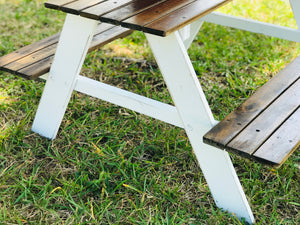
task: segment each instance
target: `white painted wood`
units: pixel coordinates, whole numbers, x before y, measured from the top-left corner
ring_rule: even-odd
[[[247,19],[228,15],[216,12],[214,12],[202,18],[205,20],[205,21],[221,25],[235,28],[252,32],[256,33],[260,33],[266,35],[275,37],[296,42],[300,42],[300,32],[299,30],[281,26],[276,25],[262,22],[250,19]],[[298,1],[297,4],[299,4]]]
[[[187,49],[188,49],[198,33],[200,29],[203,24],[204,21],[201,19],[198,20],[189,25],[187,29],[185,29],[185,27],[179,31],[181,37],[183,41],[186,48]]]
[[[80,92],[100,99],[123,107],[133,110],[137,112],[160,120],[179,127],[183,128],[182,122],[178,114],[176,107],[142,96],[133,93],[128,91],[99,82],[79,75],[77,82],[75,86],[75,90]]]
[[[253,224],[254,218],[240,183],[227,152],[219,150],[211,146],[204,144],[202,140],[203,135],[213,126],[214,120],[206,99],[190,61],[183,43],[178,32],[176,32],[164,38],[146,34],[148,40],[151,48],[163,75],[169,90],[183,123],[187,134],[214,199],[218,207],[235,214],[239,218],[244,218],[247,222]]]
[[[49,77],[46,83],[40,103],[33,123],[32,130],[41,135],[50,139],[54,139],[56,135],[62,120],[74,87],[76,79],[79,74],[89,46],[93,36],[94,31],[98,22],[96,21],[73,15],[67,15],[58,45],[55,57],[49,73]]]
[[[293,11],[294,17],[296,21],[298,28],[299,31],[300,29],[300,0],[290,0],[290,4]]]

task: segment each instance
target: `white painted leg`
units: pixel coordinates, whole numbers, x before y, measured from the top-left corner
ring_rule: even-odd
[[[187,49],[188,49],[198,33],[200,29],[203,24],[204,21],[202,20],[197,20],[191,24],[187,26],[186,26],[180,30],[179,29],[179,33],[181,37],[186,48]]]
[[[182,42],[178,32],[176,32],[164,38],[147,34],[147,38],[152,49],[154,55],[160,68],[176,107],[181,118],[187,134],[214,199],[218,207],[235,214],[239,218],[244,218],[247,222],[253,224],[254,218],[247,200],[233,166],[229,156],[227,152],[219,150],[203,143],[202,140],[203,135],[213,126],[214,122],[213,116],[210,109],[188,56],[183,42]]]
[[[46,83],[44,90],[33,124],[32,130],[41,135],[50,139],[54,139],[56,135],[66,109],[74,87],[76,79],[80,71],[98,21],[87,19],[82,17],[71,15],[67,15],[66,20],[61,35],[54,60],[49,74],[49,78]]]
[[[290,3],[293,11],[294,17],[298,26],[299,31],[300,29],[300,1],[298,0],[290,0]]]

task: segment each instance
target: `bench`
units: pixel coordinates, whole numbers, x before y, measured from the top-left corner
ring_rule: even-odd
[[[300,55],[297,58],[263,86],[260,88],[250,97],[236,109],[215,126],[207,133],[203,137],[204,142],[213,146],[233,152],[252,159],[272,165],[277,167],[281,166],[284,162],[300,144]]]
[[[60,33],[54,35],[49,37],[10,53],[1,57],[0,58],[0,70],[2,70],[25,78],[30,80],[35,79],[49,72],[56,50],[60,35]],[[97,27],[90,46],[88,50],[89,52],[94,50],[118,38],[124,37],[130,34],[132,30],[113,25],[103,23],[99,23]]]

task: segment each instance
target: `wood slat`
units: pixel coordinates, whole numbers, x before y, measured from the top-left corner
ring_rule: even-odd
[[[256,92],[235,110],[227,116],[219,123],[208,132],[203,138],[204,142],[213,145],[223,148],[239,133],[258,115],[270,104],[273,102],[276,97],[282,93],[293,83],[299,78],[300,74],[300,57],[297,58],[263,86],[264,87],[259,88]]]
[[[45,4],[45,7],[55,9],[59,9],[61,6],[74,2],[78,1],[76,0],[49,0],[43,4]]]
[[[119,25],[121,21],[122,21],[139,13],[144,11],[161,3],[166,1],[168,0],[149,0],[145,1],[135,1],[125,6],[114,10],[101,16],[101,21],[103,22],[107,22]]]
[[[81,11],[87,8],[91,7],[107,0],[77,0],[77,1],[66,4],[60,7],[60,10],[69,13],[79,15]]]
[[[18,71],[25,67],[29,66],[40,61],[45,58],[49,57],[50,55],[54,55],[55,51],[56,51],[57,43],[56,43],[33,53],[27,56],[13,62],[5,66],[8,68],[13,71]]]
[[[175,31],[180,29],[189,24],[193,22],[213,11],[219,7],[231,1],[232,0],[198,0],[182,8],[177,10],[153,22],[145,26],[144,32],[150,33],[154,33],[154,32],[158,35],[162,36],[166,36]]]
[[[59,38],[59,33],[50,37],[25,47],[15,52],[9,54],[0,58],[0,62],[4,63],[5,61],[5,66],[0,67],[0,69],[14,74],[22,76],[28,79],[35,79],[40,76],[48,72],[52,63],[58,42]],[[117,38],[123,37],[129,35],[132,31],[126,28],[118,27],[114,25],[102,23],[97,26],[91,45],[88,50],[89,52],[106,44]]]
[[[170,0],[163,2],[154,6],[150,8],[121,22],[121,25],[128,28],[138,30],[144,30],[144,26],[158,19],[175,11],[176,10],[181,8],[195,1],[196,0]],[[158,35],[161,35],[161,33],[156,31],[157,30],[153,30],[149,31]]]
[[[242,131],[230,142],[228,143],[226,148],[229,148],[235,151],[243,152],[251,155],[270,137],[277,128],[281,126],[290,115],[299,107],[300,103],[300,79],[299,79],[281,95],[268,107],[258,116]]]
[[[39,41],[30,45],[24,47],[18,50],[1,57],[0,60],[0,69],[6,65],[13,62],[27,56],[32,53],[40,50],[58,42],[58,40],[60,33],[54,35]]]
[[[255,158],[256,157],[278,165],[282,165],[287,158],[300,146],[300,108],[298,108],[278,130],[254,153]]]
[[[97,0],[81,0],[73,1],[64,0],[61,2],[54,0],[44,4],[46,7],[60,10],[92,19],[119,25],[131,29],[141,30],[145,32],[161,36],[165,36],[179,29],[223,5],[231,1],[232,0],[146,0]]]
[[[123,6],[123,7],[129,3],[135,1],[133,0],[109,0],[105,1],[92,7],[90,7],[80,12],[80,14],[81,16],[101,21],[100,19],[101,15],[108,13]]]

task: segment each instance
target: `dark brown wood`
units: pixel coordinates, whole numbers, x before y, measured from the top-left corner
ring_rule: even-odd
[[[60,2],[53,0],[45,4],[46,7],[59,10],[108,23],[120,25],[126,28],[134,29],[161,36],[165,36],[204,16],[206,14],[231,1],[232,0],[107,0],[103,1],[91,0],[81,0],[73,1],[64,0]]]
[[[176,10],[181,8],[192,2],[196,1],[194,0],[169,0],[164,2],[163,2],[154,6],[150,8],[121,22],[121,25],[128,28],[138,30],[144,30],[144,26],[152,22],[157,20],[162,17],[173,12]],[[149,32],[160,35],[161,33],[154,29],[150,31]]]
[[[32,53],[38,51],[51,45],[57,43],[60,33],[54,35],[39,41],[32,44],[24,47],[11,53],[1,57],[0,60],[0,68],[12,62],[20,59],[27,56]]]
[[[300,102],[300,55],[276,76],[269,81],[239,107],[230,114],[222,121],[209,131],[203,138],[204,142],[226,150],[235,152],[244,156],[248,157],[271,164],[281,165],[295,149],[299,146],[300,138],[300,118],[299,114]]]
[[[146,1],[135,1],[123,7],[117,9],[111,12],[105,14],[101,16],[101,21],[103,22],[107,22],[119,25],[121,21],[138,14],[142,12],[163,2],[168,1],[166,0],[148,0]]]
[[[45,7],[55,9],[60,9],[61,6],[77,1],[78,0],[47,0],[49,1],[45,2]]]
[[[300,146],[300,111],[299,107],[278,130],[258,149],[253,155],[259,159],[263,159],[270,162],[278,165],[282,165],[287,158]]]
[[[29,79],[35,79],[44,74],[49,72],[50,67],[53,60],[59,38],[59,34],[57,34],[45,39],[4,56],[0,58],[0,62],[1,64],[0,69]],[[110,24],[106,24],[102,23],[97,26],[91,45],[88,51],[94,50],[110,42],[115,39],[129,35],[132,31],[126,28],[115,26]]]
[[[208,143],[213,144],[217,146],[225,146],[239,133],[255,118],[269,105],[293,83],[299,78],[300,74],[300,57],[298,57],[263,86],[257,90],[257,91],[235,110],[227,116],[219,123],[214,127],[204,136],[204,140]]]
[[[79,13],[81,16],[93,19],[100,20],[101,15],[108,13],[123,6],[123,7],[127,5],[129,3],[135,1],[133,0],[108,0],[106,1],[105,1],[92,7],[90,7],[84,10]]]
[[[227,148],[231,148],[232,150],[241,151],[248,154],[252,155],[273,133],[276,129],[280,127],[291,114],[299,107],[300,103],[300,79],[295,83],[291,86],[260,114],[242,131],[230,142],[227,144]]]
[[[180,29],[189,24],[197,20],[218,8],[223,5],[228,3],[228,0],[198,0],[179,9],[174,8],[173,12],[158,19],[149,24],[144,27],[143,31],[149,33],[155,33],[161,36],[166,36],[175,31]]]
[[[77,1],[66,4],[60,7],[60,10],[68,13],[75,14],[79,15],[80,12],[85,9],[93,6],[103,2],[107,0],[77,0]]]

